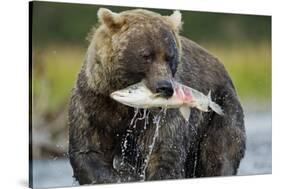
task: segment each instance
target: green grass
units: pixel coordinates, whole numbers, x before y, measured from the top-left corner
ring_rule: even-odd
[[[38,96],[46,96],[46,98],[41,98],[39,99],[48,101],[48,108],[46,109],[52,110],[56,109],[68,102],[69,98],[70,91],[74,86],[77,75],[83,62],[84,56],[86,50],[78,47],[60,46],[52,46],[43,50],[39,53],[34,55],[38,61],[34,63],[33,70],[33,86],[35,98]],[[48,93],[46,94],[42,93]]]
[[[255,99],[259,100],[266,101],[271,99],[271,48],[269,43],[263,43],[254,45],[246,44],[239,46],[225,48],[221,47],[208,46],[207,49],[211,52],[221,60],[232,79],[237,91],[239,97],[244,100],[248,100]]]
[[[45,104],[46,111],[54,111],[65,106],[69,99],[70,92],[75,83],[76,77],[79,71],[85,55],[86,49],[80,47],[74,46],[53,45],[43,49],[34,49],[33,54],[33,88],[35,105]],[[262,43],[255,45],[245,44],[240,46],[232,47],[224,47],[224,45],[217,46],[213,46],[209,44],[203,45],[206,48],[222,61],[230,75],[236,88],[238,94],[241,99],[252,99],[252,98],[264,101],[267,101],[271,99],[271,53],[270,44],[266,43]]]

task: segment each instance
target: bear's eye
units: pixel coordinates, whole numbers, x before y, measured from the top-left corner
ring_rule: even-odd
[[[144,59],[145,63],[152,63],[153,59],[153,54],[151,53],[145,53],[147,54],[142,54],[142,58]]]
[[[165,59],[167,62],[172,61],[173,60],[175,56],[174,53],[172,54],[166,54]]]
[[[177,53],[176,51],[172,54],[167,54],[165,58],[165,59],[167,62],[172,72],[173,77],[174,76],[176,72],[178,61]]]

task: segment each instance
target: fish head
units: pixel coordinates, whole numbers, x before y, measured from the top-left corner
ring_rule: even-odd
[[[119,90],[112,93],[111,93],[110,97],[115,100],[125,105],[136,108],[144,108],[149,106],[148,101],[149,98],[152,98],[157,96],[157,94],[153,94],[146,86],[143,81],[139,83],[135,84],[128,87],[124,89]]]

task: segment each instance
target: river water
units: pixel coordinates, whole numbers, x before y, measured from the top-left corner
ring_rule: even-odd
[[[272,170],[272,126],[271,113],[258,112],[260,113],[246,113],[245,120],[246,129],[247,137],[247,148],[246,153],[244,158],[241,162],[240,167],[238,171],[238,175],[271,174]],[[72,169],[69,163],[68,159],[55,159],[48,160],[35,160],[33,164],[33,187],[36,188],[57,187],[70,186],[74,186],[79,184],[72,179]]]

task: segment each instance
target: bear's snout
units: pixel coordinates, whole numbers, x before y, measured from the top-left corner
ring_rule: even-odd
[[[161,94],[164,97],[168,98],[172,96],[174,91],[173,89],[173,85],[172,85],[171,81],[167,80],[160,80],[162,81],[158,81],[156,85],[156,92]]]

